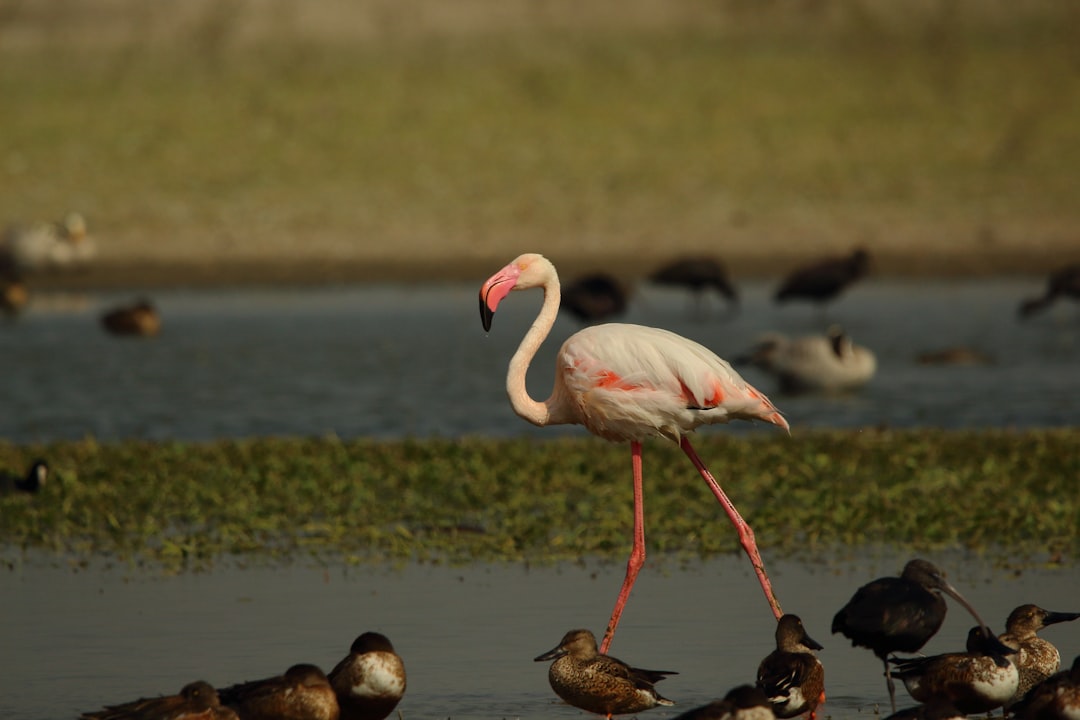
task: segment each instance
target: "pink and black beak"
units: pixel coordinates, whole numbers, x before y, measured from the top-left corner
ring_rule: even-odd
[[[482,290],[479,299],[479,306],[482,323],[485,332],[491,331],[490,330],[494,314],[494,309],[489,306],[484,292]]]
[[[515,286],[521,269],[515,265],[511,264],[488,279],[481,288],[479,296],[479,306],[482,323],[485,332],[489,331],[492,323],[493,316],[498,305]]]

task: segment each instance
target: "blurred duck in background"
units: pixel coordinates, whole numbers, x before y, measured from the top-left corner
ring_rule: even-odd
[[[777,333],[763,335],[749,352],[735,360],[735,365],[752,365],[778,378],[781,392],[790,393],[819,392],[845,392],[861,388],[873,378],[876,372],[876,357],[872,351],[854,343],[838,326],[832,326],[826,335],[815,335],[793,338]]]
[[[29,301],[29,289],[25,282],[19,277],[10,276],[0,273],[0,311],[9,318],[15,318],[21,313]]]
[[[81,214],[72,211],[61,222],[49,223],[36,223],[26,226],[12,225],[7,228],[0,243],[0,268],[26,273],[54,269],[74,268],[84,265],[96,257],[97,249],[93,238],[88,234],[86,221]]]
[[[101,322],[105,330],[111,334],[119,336],[141,336],[145,337],[157,335],[160,331],[161,325],[161,319],[155,307],[146,299],[140,299],[130,305],[120,306],[107,311],[101,317]]]

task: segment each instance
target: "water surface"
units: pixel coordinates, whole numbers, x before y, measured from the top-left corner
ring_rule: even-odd
[[[161,336],[146,341],[107,337],[97,324],[98,312],[131,294],[42,298],[20,321],[0,327],[5,412],[0,415],[0,436],[19,443],[94,436],[103,440],[136,438],[193,440],[264,435],[372,436],[382,438],[582,432],[573,428],[530,429],[510,411],[503,386],[508,359],[539,308],[540,292],[515,294],[502,304],[490,335],[481,331],[475,286],[372,286],[301,290],[178,291],[154,294],[165,324]],[[1025,324],[1014,318],[1017,300],[1039,289],[1039,283],[1017,280],[914,283],[880,280],[857,287],[823,314],[811,306],[773,306],[764,283],[744,285],[742,311],[694,321],[685,294],[642,286],[624,320],[673,329],[731,359],[749,347],[762,332],[774,330],[796,335],[822,331],[827,323],[838,323],[879,356],[879,374],[862,392],[842,397],[781,397],[772,379],[750,367],[743,373],[785,411],[794,431],[807,427],[930,426],[953,428],[1064,426],[1080,424],[1080,311],[1065,304]],[[581,326],[561,316],[530,371],[529,386],[534,397],[546,398],[552,384],[554,355],[562,341]],[[962,344],[992,355],[995,364],[976,367],[924,367],[913,362],[916,353]],[[746,432],[747,424],[735,423],[721,432]]]
[[[277,674],[296,662],[313,662],[328,671],[344,655],[356,634],[373,629],[388,635],[408,665],[408,693],[400,706],[405,718],[572,718],[586,715],[559,703],[546,682],[546,664],[531,659],[556,645],[565,631],[580,626],[602,633],[621,581],[622,567],[592,565],[528,568],[516,565],[475,565],[459,568],[411,565],[399,569],[290,566],[226,569],[169,576],[143,571],[56,568],[38,558],[0,573],[0,641],[3,651],[0,679],[0,716],[8,720],[59,720],[102,705],[176,690],[198,677],[218,686]],[[610,653],[640,667],[679,671],[659,688],[679,705],[642,714],[660,720],[723,695],[730,687],[753,680],[758,662],[773,648],[774,622],[745,557],[732,555],[684,568],[668,563],[647,566],[639,578]],[[906,558],[861,556],[810,563],[774,562],[768,566],[785,610],[801,614],[809,633],[826,647],[820,654],[828,677],[826,717],[863,718],[888,699],[878,660],[829,632],[832,617],[859,585],[879,576],[896,574]],[[1075,567],[1008,572],[969,555],[931,556],[996,629],[1014,606],[1031,601],[1053,610],[1080,611],[1080,574]],[[924,649],[928,653],[960,650],[972,620],[953,602],[943,629]],[[1080,651],[1080,622],[1050,627],[1042,634],[1057,645],[1068,662]],[[901,688],[901,707],[911,703]]]

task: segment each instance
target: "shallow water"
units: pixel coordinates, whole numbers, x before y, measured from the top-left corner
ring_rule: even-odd
[[[621,567],[408,566],[401,569],[284,567],[236,568],[164,577],[148,571],[56,568],[37,558],[0,573],[0,638],[3,667],[0,677],[0,716],[8,720],[59,720],[105,704],[174,691],[198,677],[220,685],[277,674],[296,662],[313,662],[329,671],[361,631],[385,632],[407,663],[408,692],[400,707],[405,718],[569,718],[587,715],[560,703],[547,685],[546,664],[531,659],[554,646],[565,631],[578,626],[602,632],[621,580]],[[753,679],[758,662],[772,649],[774,622],[745,558],[731,555],[687,568],[666,564],[647,566],[639,578],[610,653],[638,666],[679,671],[659,686],[678,706],[651,710],[642,717],[669,718]],[[878,576],[895,574],[906,558],[864,556],[811,563],[770,562],[770,574],[787,611],[801,615],[810,634],[826,647],[820,654],[827,676],[826,718],[863,718],[888,701],[879,663],[870,653],[828,633],[832,617],[858,586]],[[978,557],[930,556],[949,571],[951,580],[996,630],[1014,606],[1031,601],[1052,610],[1080,611],[1080,574],[1075,567],[1029,570],[1018,574],[995,568]],[[927,654],[961,649],[972,619],[953,602],[944,626],[924,649]],[[1068,661],[1080,652],[1080,623],[1068,623],[1043,631]],[[912,704],[900,688],[900,707]]]
[[[20,321],[0,326],[5,412],[0,414],[0,436],[18,443],[94,436],[98,438],[205,439],[261,435],[323,435],[380,437],[545,434],[582,432],[574,428],[532,429],[512,414],[503,390],[507,361],[539,307],[540,293],[521,293],[503,303],[489,336],[479,326],[475,285],[447,285],[428,287],[367,286],[306,290],[181,291],[155,293],[165,326],[160,336],[146,341],[107,337],[96,323],[100,310],[132,295],[43,296]],[[744,285],[742,311],[733,315],[716,312],[706,321],[693,321],[685,294],[642,286],[625,321],[665,327],[693,338],[730,359],[748,348],[759,334],[772,329],[795,335],[821,331],[828,322],[839,323],[880,358],[878,376],[860,393],[839,397],[783,397],[770,378],[750,367],[743,373],[785,412],[795,432],[805,427],[930,426],[953,428],[1061,426],[1080,424],[1080,311],[1067,303],[1023,325],[1014,318],[1017,300],[1040,289],[1041,281],[1001,280],[914,283],[881,281],[858,286],[822,315],[812,306],[774,307],[764,283]],[[562,316],[529,372],[530,391],[545,398],[552,384],[553,357],[560,343],[580,325]],[[982,367],[924,367],[913,362],[918,352],[963,344],[994,356],[995,364]],[[763,432],[735,422],[722,432]]]

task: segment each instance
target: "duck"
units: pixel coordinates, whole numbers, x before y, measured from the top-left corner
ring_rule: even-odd
[[[586,323],[602,322],[624,314],[627,310],[630,293],[612,274],[597,272],[578,277],[562,287],[562,302],[559,310],[565,310],[581,322]]]
[[[328,676],[341,708],[341,720],[381,720],[389,715],[402,699],[406,690],[406,674],[404,662],[385,635],[375,632],[365,632],[358,636],[351,645],[349,654],[332,669]]]
[[[868,274],[870,259],[869,252],[862,248],[857,248],[847,256],[839,257],[826,257],[799,267],[792,272],[781,282],[774,295],[775,302],[780,303],[795,300],[804,300],[823,305],[833,300],[852,285]]]
[[[822,649],[822,645],[808,635],[799,616],[785,613],[778,621],[775,633],[776,649],[764,658],[759,665],[756,683],[766,694],[773,706],[773,712],[777,718],[790,718],[806,714],[810,720],[815,720],[817,707],[825,701],[824,680],[824,670],[814,651]]]
[[[96,257],[97,251],[93,238],[88,234],[86,220],[80,212],[69,212],[62,221],[50,223],[40,222],[26,226],[13,224],[6,229],[0,248],[1,264],[27,272],[75,267],[84,265]]]
[[[1053,644],[1037,635],[1038,631],[1052,624],[1074,621],[1080,617],[1080,613],[1048,611],[1034,604],[1025,604],[1017,607],[1009,615],[1006,621],[1006,631],[997,638],[1006,645],[1018,651],[1012,659],[1019,671],[1019,684],[1014,696],[1005,703],[1005,707],[1009,707],[1019,701],[1031,688],[1060,670],[1060,653]]]
[[[0,312],[10,318],[16,317],[24,310],[30,299],[29,287],[22,279],[12,277],[8,278],[0,278]]]
[[[556,694],[568,704],[591,713],[605,715],[609,720],[613,715],[637,713],[659,706],[674,706],[674,702],[660,695],[654,687],[655,683],[677,672],[639,669],[613,657],[600,653],[593,633],[586,629],[575,629],[566,633],[556,647],[534,658],[535,662],[552,661],[548,675],[550,685]]]
[[[123,704],[107,706],[101,710],[82,713],[79,720],[239,720],[237,713],[221,704],[218,694],[210,684],[204,681],[195,681],[184,686],[178,694],[151,698],[143,698]]]
[[[1070,669],[1056,673],[1030,689],[1021,702],[1012,707],[1013,714],[1021,720],[1080,720],[1080,654],[1074,660]]]
[[[754,685],[744,684],[734,688],[727,693],[724,698],[690,710],[677,716],[674,720],[774,720],[775,716],[772,704],[762,689]]]
[[[762,335],[751,350],[735,360],[736,365],[750,365],[777,377],[781,393],[792,394],[813,392],[840,393],[861,389],[875,376],[877,367],[876,355],[868,348],[856,344],[839,326],[832,326],[825,335],[810,335],[793,338],[775,332]]]
[[[136,336],[147,337],[157,335],[161,328],[161,320],[158,312],[148,299],[140,299],[129,305],[125,305],[112,308],[101,315],[101,324],[108,333],[119,336]]]
[[[233,710],[244,720],[339,720],[340,711],[336,695],[323,671],[315,665],[303,663],[289,667],[284,674],[259,680],[244,682],[220,689],[218,693],[222,703]]]
[[[700,316],[706,292],[711,289],[725,299],[729,307],[737,307],[739,300],[738,290],[730,280],[725,265],[718,259],[707,255],[679,258],[665,264],[653,271],[647,278],[656,285],[680,288],[685,288],[690,291],[695,314]]]
[[[1042,295],[1023,300],[1018,307],[1018,315],[1021,320],[1026,319],[1046,309],[1060,298],[1070,298],[1074,300],[1080,300],[1080,263],[1075,263],[1060,268],[1051,273],[1046,283],[1045,289]]]
[[[966,714],[985,713],[1003,706],[1015,695],[1019,682],[1018,667],[1006,656],[1017,651],[1007,647],[1001,652],[1001,643],[986,627],[976,626],[969,631],[965,652],[940,654],[935,656],[889,660],[894,665],[893,676],[903,681],[911,697],[919,702],[926,702],[933,698],[946,698],[952,701],[957,709]]]

